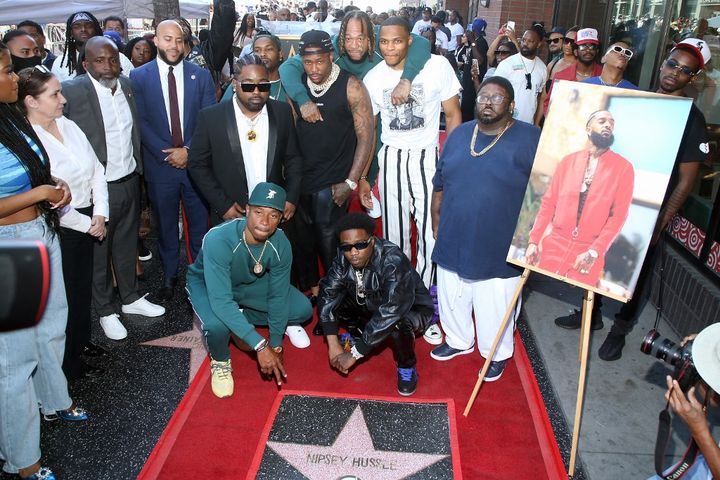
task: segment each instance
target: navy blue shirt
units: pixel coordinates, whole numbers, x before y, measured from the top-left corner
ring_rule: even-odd
[[[469,154],[470,142],[476,120],[458,126],[447,139],[433,179],[434,190],[443,192],[437,239],[431,259],[444,269],[457,273],[461,278],[474,281],[518,276],[521,270],[505,261],[512,239],[531,170],[540,135],[540,129],[527,123],[516,121],[484,156],[474,157]],[[474,149],[477,153],[491,143],[495,137],[479,133]]]

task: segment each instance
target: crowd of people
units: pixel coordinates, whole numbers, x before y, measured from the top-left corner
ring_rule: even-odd
[[[620,88],[637,88],[622,77],[634,53],[626,39],[612,39],[604,49],[594,28],[504,25],[489,46],[482,17],[466,23],[458,12],[408,8],[380,13],[350,7],[330,12],[326,0],[305,5],[277,4],[257,15],[245,14],[237,28],[233,1],[216,0],[210,29],[194,37],[189,23],[180,17],[159,22],[153,34],[128,40],[124,19],[109,16],[102,23],[89,11],[69,16],[64,51],[56,57],[46,49],[42,26],[25,19],[0,42],[0,238],[37,238],[48,246],[53,269],[47,307],[39,326],[0,335],[0,452],[4,471],[33,479],[54,479],[52,472],[40,464],[38,403],[45,420],[85,421],[90,417],[68,394],[67,381],[102,375],[103,371],[85,360],[109,353],[90,341],[93,306],[105,337],[119,342],[128,336],[120,314],[160,317],[178,289],[184,236],[188,270],[185,287],[211,356],[212,390],[219,398],[231,396],[234,390],[229,342],[255,353],[261,373],[281,384],[287,373],[283,355],[284,336],[298,349],[311,344],[303,326],[318,311],[313,333],[326,338],[330,366],[345,375],[387,341],[395,354],[398,393],[412,396],[418,383],[415,337],[422,336],[434,346],[430,357],[441,362],[476,351],[486,358],[521,276],[518,268],[505,263],[555,80],[581,81]],[[668,196],[662,208],[652,245],[684,201],[707,153],[704,116],[695,108],[685,129]],[[697,38],[677,43],[661,67],[658,93],[678,96],[709,60],[709,49]],[[152,208],[163,279],[155,304],[138,290],[137,262],[151,257],[138,234],[143,204]],[[259,21],[329,21],[340,22],[337,36],[312,28],[301,35],[297,56],[285,59],[279,37],[259,27]],[[588,143],[593,173],[608,168],[607,126],[615,121],[603,110],[587,119]],[[533,232],[529,260],[552,261],[551,240],[568,249],[556,215],[546,207],[545,223]],[[636,299],[622,309],[599,353],[604,360],[617,360],[638,312]],[[513,353],[513,332],[519,304],[487,372],[486,381],[498,381]],[[598,274],[608,243],[596,242],[604,251],[584,250],[578,267]],[[580,328],[577,312],[555,320],[563,328]],[[347,213],[354,195],[366,212]],[[593,316],[593,329],[603,326],[599,310]],[[584,240],[591,242],[600,234],[589,229]],[[555,239],[543,238],[550,222]],[[441,150],[441,124],[448,138]],[[376,235],[378,216],[382,223],[382,236]],[[640,278],[651,270],[651,255]]]

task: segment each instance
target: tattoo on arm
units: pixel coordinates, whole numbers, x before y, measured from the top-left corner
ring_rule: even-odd
[[[357,138],[357,144],[353,161],[349,177],[356,181],[362,174],[368,161],[372,152],[375,133],[375,126],[370,97],[363,83],[358,80],[354,77],[350,77],[347,86],[348,105],[353,116],[354,127]]]

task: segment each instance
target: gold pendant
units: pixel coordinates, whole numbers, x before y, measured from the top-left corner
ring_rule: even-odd
[[[262,264],[258,263],[256,263],[253,268],[253,272],[257,275],[259,275],[263,272],[263,268]]]
[[[257,136],[255,131],[253,130],[249,130],[247,133],[247,139],[252,142],[256,140]]]

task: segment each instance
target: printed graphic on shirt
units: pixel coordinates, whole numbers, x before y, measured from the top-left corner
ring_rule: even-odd
[[[398,105],[393,105],[391,101],[392,88],[383,91],[383,99],[384,109],[388,112],[391,119],[389,124],[390,130],[412,131],[423,128],[425,123],[424,112],[424,104],[425,102],[423,84],[417,85],[413,84],[410,95],[406,103]]]

